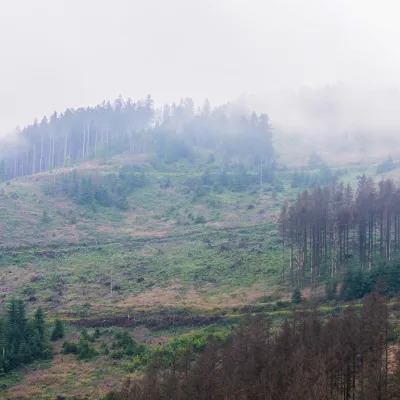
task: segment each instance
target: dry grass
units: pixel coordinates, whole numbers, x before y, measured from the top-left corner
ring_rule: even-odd
[[[119,307],[131,307],[133,306],[139,308],[151,308],[160,305],[166,307],[176,306],[183,303],[190,305],[196,305],[201,303],[201,299],[194,289],[186,290],[179,284],[175,284],[165,288],[156,287],[149,290],[136,296],[130,296],[115,305]]]

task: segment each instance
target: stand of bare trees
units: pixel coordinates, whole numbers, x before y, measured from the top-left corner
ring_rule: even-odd
[[[152,97],[148,96],[144,99],[134,102],[130,99],[118,98],[114,103],[104,102],[98,106],[75,109],[68,109],[63,113],[53,113],[50,118],[44,117],[40,122],[36,121],[15,134],[14,139],[8,142],[0,141],[0,182],[63,167],[69,167],[74,163],[99,157],[127,152],[131,154],[146,154],[152,150],[162,154],[170,163],[175,161],[174,154],[182,150],[182,142],[193,147],[201,147],[219,151],[226,157],[238,157],[244,160],[250,159],[253,173],[258,166],[261,186],[264,178],[262,172],[270,167],[273,159],[272,132],[268,116],[264,114],[249,116],[247,112],[230,103],[212,108],[207,100],[202,109],[195,110],[195,104],[191,98],[182,99],[179,104],[165,105],[162,110],[156,109]],[[166,152],[175,153],[168,156]]]
[[[286,203],[282,206],[279,221],[279,227],[282,240],[282,281],[288,277],[293,285],[300,287],[308,283],[315,285],[319,277],[329,276],[336,278],[348,269],[350,263],[356,263],[363,269],[369,269],[375,264],[382,261],[391,261],[399,251],[400,245],[400,191],[390,179],[383,180],[376,186],[372,178],[362,176],[359,180],[355,195],[351,186],[338,183],[331,186],[302,192],[292,204]]]
[[[342,315],[331,318],[327,323],[323,324],[316,313],[304,318],[297,316],[290,322],[286,322],[278,334],[272,332],[270,322],[260,317],[255,317],[242,325],[224,345],[211,344],[195,363],[191,363],[186,354],[172,360],[167,370],[150,367],[148,374],[144,380],[136,382],[127,382],[121,391],[108,394],[108,400],[156,400],[169,399],[184,400],[188,399],[253,400],[335,400],[344,399],[381,400],[398,399],[400,395],[399,376],[395,372],[396,366],[389,368],[387,335],[388,329],[388,315],[385,300],[375,292],[364,298],[360,313],[353,307],[349,307]]]

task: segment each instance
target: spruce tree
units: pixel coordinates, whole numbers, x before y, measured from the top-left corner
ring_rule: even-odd
[[[61,320],[57,319],[56,318],[55,323],[51,336],[51,340],[54,341],[55,341],[64,337],[64,326]]]

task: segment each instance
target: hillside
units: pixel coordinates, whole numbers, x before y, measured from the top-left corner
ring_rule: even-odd
[[[65,337],[54,342],[51,359],[31,363],[0,376],[6,398],[27,398],[52,399],[56,396],[96,399],[119,386],[127,376],[140,377],[151,360],[159,354],[174,354],[180,348],[192,348],[195,353],[203,351],[210,336],[222,341],[247,315],[256,313],[269,316],[276,328],[294,312],[291,303],[293,287],[288,281],[282,283],[282,242],[278,221],[282,203],[294,200],[303,189],[327,185],[338,179],[355,185],[359,176],[365,172],[373,175],[377,181],[388,176],[397,180],[399,170],[397,162],[384,161],[385,174],[376,174],[376,165],[329,165],[316,153],[306,154],[307,166],[299,169],[295,157],[284,166],[279,159],[281,152],[273,149],[270,125],[266,116],[237,117],[231,106],[209,112],[206,104],[202,113],[185,117],[184,122],[171,116],[180,114],[175,110],[156,123],[137,133],[121,127],[128,120],[119,118],[112,124],[101,123],[107,127],[108,141],[101,144],[95,119],[82,131],[70,124],[72,117],[85,119],[85,110],[69,112],[42,123],[43,133],[36,123],[22,132],[31,147],[31,152],[15,153],[15,160],[21,160],[22,169],[10,169],[5,159],[1,166],[4,178],[0,190],[0,242],[2,246],[0,262],[0,300],[6,306],[12,298],[22,299],[30,316],[39,308],[45,311],[47,327],[50,331],[58,318],[65,326]],[[304,284],[300,297],[311,300],[324,292],[324,277],[320,277],[318,291]],[[85,357],[67,353],[65,343],[80,344],[83,338],[87,343]],[[339,313],[346,305],[339,303],[320,307],[321,314]],[[48,138],[47,155],[37,158],[37,149],[43,137]],[[105,109],[115,118],[115,107],[103,106],[86,112],[92,115]],[[69,156],[67,147],[56,147],[72,136]],[[220,127],[217,115],[230,115]],[[188,113],[190,101],[179,106]],[[124,104],[131,112],[139,108]]]
[[[15,296],[27,303],[29,313],[41,306],[47,314],[49,325],[57,317],[66,323],[66,337],[55,345],[55,358],[49,363],[39,364],[3,379],[6,386],[12,385],[7,396],[48,398],[58,393],[95,398],[114,388],[129,371],[129,357],[110,362],[109,356],[103,355],[92,361],[76,361],[73,355],[57,355],[64,340],[76,340],[82,328],[96,326],[101,329],[103,341],[111,345],[115,333],[127,326],[137,342],[152,346],[191,331],[202,333],[203,329],[224,330],[236,321],[226,317],[230,314],[240,316],[252,304],[260,306],[291,296],[279,290],[279,241],[275,225],[279,206],[285,197],[291,197],[291,190],[271,183],[264,184],[261,191],[258,184],[249,182],[240,188],[228,187],[213,190],[213,181],[220,175],[220,164],[207,161],[207,154],[195,162],[183,160],[176,164],[157,167],[152,160],[153,155],[138,154],[131,156],[130,152],[79,163],[70,168],[62,168],[14,179],[2,184],[0,221],[2,246],[0,284],[2,303]],[[91,178],[98,184],[123,170],[145,178],[144,186],[133,189],[127,196],[127,209],[81,203],[56,190],[67,175],[75,173],[82,179]],[[238,185],[236,171],[227,172],[232,185]],[[98,369],[106,359],[109,367],[99,375]],[[255,182],[260,178],[255,174]]]

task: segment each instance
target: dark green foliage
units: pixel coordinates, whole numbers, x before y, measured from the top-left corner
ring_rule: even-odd
[[[64,337],[64,326],[62,321],[56,318],[55,323],[53,330],[51,334],[51,339],[52,341],[56,341]]]
[[[94,341],[94,338],[88,334],[85,328],[81,333],[77,344],[67,341],[64,342],[62,348],[62,354],[75,354],[79,360],[89,360],[99,355],[94,346],[90,343]]]
[[[301,293],[299,289],[300,288],[296,288],[293,292],[292,297],[292,303],[295,304],[300,304],[302,302],[302,298]]]
[[[147,352],[147,348],[144,346],[136,343],[129,335],[127,331],[125,331],[116,333],[115,339],[111,347],[113,351],[111,354],[111,358],[118,359],[124,356],[136,356],[136,355],[140,356]]]
[[[351,268],[344,277],[340,294],[341,299],[348,301],[350,300],[359,299],[375,290],[377,282],[381,282],[379,290],[383,294],[390,297],[397,296],[400,292],[400,265],[395,263],[392,264],[379,266],[363,272],[359,269],[353,271]]]
[[[65,341],[62,346],[62,353],[65,354],[77,354],[78,352],[78,347],[76,343],[68,342],[70,341]]]
[[[48,358],[51,354],[47,339],[43,311],[39,308],[31,319],[26,318],[24,303],[20,300],[11,300],[6,309],[6,315],[0,319],[0,346],[2,350],[0,358],[0,371],[6,372],[34,360]]]
[[[89,360],[98,355],[98,353],[93,345],[90,344],[90,339],[85,335],[81,334],[77,347],[77,358],[81,360]]]
[[[101,334],[100,330],[98,329],[100,328],[96,328],[93,334],[93,337],[96,341],[96,339],[100,338]]]
[[[95,183],[90,175],[89,177],[84,176],[80,178],[76,170],[61,178],[61,194],[66,195],[78,204],[85,205],[91,208],[95,213],[97,210],[97,206],[109,207],[114,206],[124,211],[129,210],[129,203],[127,196],[133,192],[137,188],[145,186],[145,177],[143,173],[138,173],[131,167],[123,167],[118,174],[114,173],[108,174],[102,177],[99,183]],[[76,223],[76,216],[70,223]]]
[[[333,173],[331,169],[327,165],[323,165],[319,170],[315,171],[308,171],[294,172],[292,176],[291,185],[292,188],[315,188],[320,186],[324,186],[332,184],[340,175],[342,173]]]
[[[108,355],[109,353],[109,349],[106,343],[103,341],[100,346],[101,350],[104,355]]]
[[[113,201],[111,193],[109,189],[104,186],[105,185],[100,184],[95,194],[95,198],[98,204],[104,207],[110,207],[113,203]]]
[[[259,184],[259,175],[255,173],[249,173],[243,164],[237,164],[230,169],[232,170],[217,173],[213,173],[206,171],[200,178],[191,178],[186,180],[185,183],[184,194],[192,194],[198,198],[205,196],[212,191],[215,193],[221,193],[226,189],[235,192],[242,192]],[[277,184],[276,188],[278,192],[284,190],[283,184]],[[270,182],[266,177],[263,182]]]
[[[201,215],[197,215],[194,221],[197,224],[204,224],[206,221],[205,217]]]
[[[367,293],[371,292],[374,284],[371,284],[368,274],[364,273],[360,270],[352,271],[354,270],[349,270],[343,280],[340,296],[343,300],[352,300],[361,298]]]

